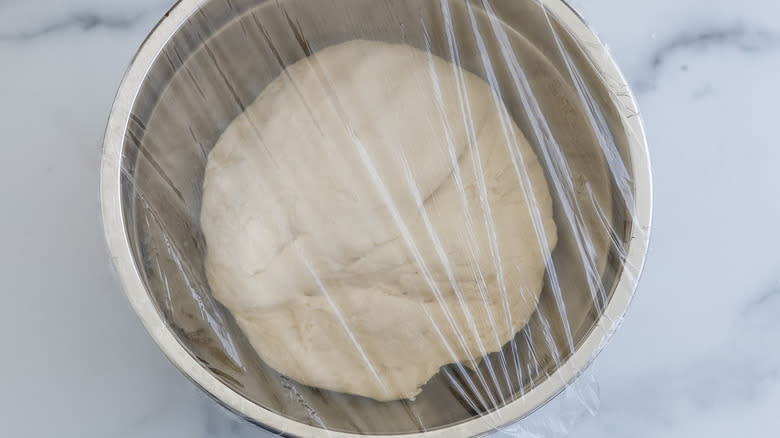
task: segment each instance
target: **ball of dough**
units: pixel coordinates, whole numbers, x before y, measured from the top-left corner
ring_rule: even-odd
[[[205,267],[213,295],[230,310],[260,357],[274,369],[304,384],[381,400],[412,399],[442,365],[479,358],[500,348],[522,329],[535,309],[542,286],[546,261],[557,240],[550,194],[537,158],[498,96],[484,80],[440,58],[408,46],[366,41],[352,41],[325,49],[288,67],[225,131],[208,157],[203,193],[201,221],[207,245]]]

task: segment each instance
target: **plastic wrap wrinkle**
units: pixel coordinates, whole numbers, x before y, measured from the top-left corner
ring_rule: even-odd
[[[602,84],[611,82],[584,53],[581,43],[538,0],[448,0],[376,2],[375,10],[356,0],[335,0],[317,15],[302,0],[213,2],[199,10],[163,50],[146,83],[152,104],[143,110],[140,99],[129,121],[122,178],[132,194],[129,237],[158,310],[192,355],[246,399],[287,418],[334,432],[387,434],[434,430],[481,418],[504,436],[566,436],[577,416],[598,411],[597,383],[585,379],[573,386],[563,380],[565,409],[578,414],[544,414],[542,425],[513,425],[501,408],[521,400],[566,364],[604,313],[619,275],[635,280],[639,268],[628,261],[629,238],[637,237],[634,186],[625,144],[633,133],[621,122],[621,99]],[[328,30],[328,23],[341,11],[361,18]]]

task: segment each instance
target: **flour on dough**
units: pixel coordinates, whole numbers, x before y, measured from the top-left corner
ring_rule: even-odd
[[[277,371],[304,384],[381,400],[412,399],[442,365],[476,359],[498,350],[525,326],[536,307],[549,254],[557,240],[550,194],[537,158],[499,98],[482,79],[439,58],[408,46],[355,40],[328,48],[287,68],[226,130],[209,156],[204,185],[201,221],[208,248],[205,264],[213,294],[233,315],[260,357]]]

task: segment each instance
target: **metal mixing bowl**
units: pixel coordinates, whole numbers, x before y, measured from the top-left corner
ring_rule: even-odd
[[[577,14],[561,0],[391,0],[180,0],[150,34],[128,70],[111,113],[103,150],[101,190],[103,222],[113,261],[129,299],[151,335],[174,364],[222,404],[251,421],[275,432],[304,437],[404,436],[453,437],[481,435],[523,417],[553,397],[587,366],[621,319],[631,299],[646,253],[651,213],[651,179],[645,139],[636,104],[624,80],[605,49]],[[553,255],[554,281],[548,276],[537,312],[524,330],[504,349],[514,357],[511,371],[487,369],[497,361],[486,361],[475,370],[452,366],[443,367],[415,401],[382,402],[307,387],[278,374],[259,360],[228,312],[212,299],[203,271],[204,243],[199,224],[201,192],[206,156],[223,130],[286,66],[323,47],[357,38],[402,42],[425,49],[452,61],[454,44],[461,66],[494,82],[514,118],[538,152],[554,150],[566,166],[546,166],[553,195],[560,242]],[[491,372],[507,374],[507,380],[484,381]],[[563,178],[572,184],[568,189],[552,183]],[[576,221],[571,222],[571,205],[576,205]]]

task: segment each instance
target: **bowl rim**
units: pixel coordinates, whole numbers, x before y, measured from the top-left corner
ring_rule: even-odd
[[[425,432],[391,435],[369,435],[332,431],[298,422],[264,408],[236,392],[211,373],[183,347],[158,312],[143,282],[134,258],[131,244],[127,234],[121,197],[121,157],[131,112],[146,75],[160,52],[178,30],[207,0],[178,0],[148,35],[128,67],[117,93],[110,114],[104,138],[100,174],[100,205],[105,235],[113,265],[128,299],[148,332],[171,362],[190,379],[221,404],[245,419],[284,436],[350,438],[378,436],[385,438],[443,438],[455,436],[482,436],[515,422],[541,407],[557,395],[587,368],[620,324],[633,296],[643,269],[649,243],[652,218],[652,177],[646,137],[637,103],[623,75],[603,44],[579,14],[563,0],[538,0],[576,39],[601,74],[612,79],[604,84],[615,98],[628,134],[628,151],[631,157],[634,186],[634,221],[625,257],[625,264],[630,267],[621,273],[610,301],[596,324],[570,358],[534,389],[516,400],[494,411],[469,420]]]

